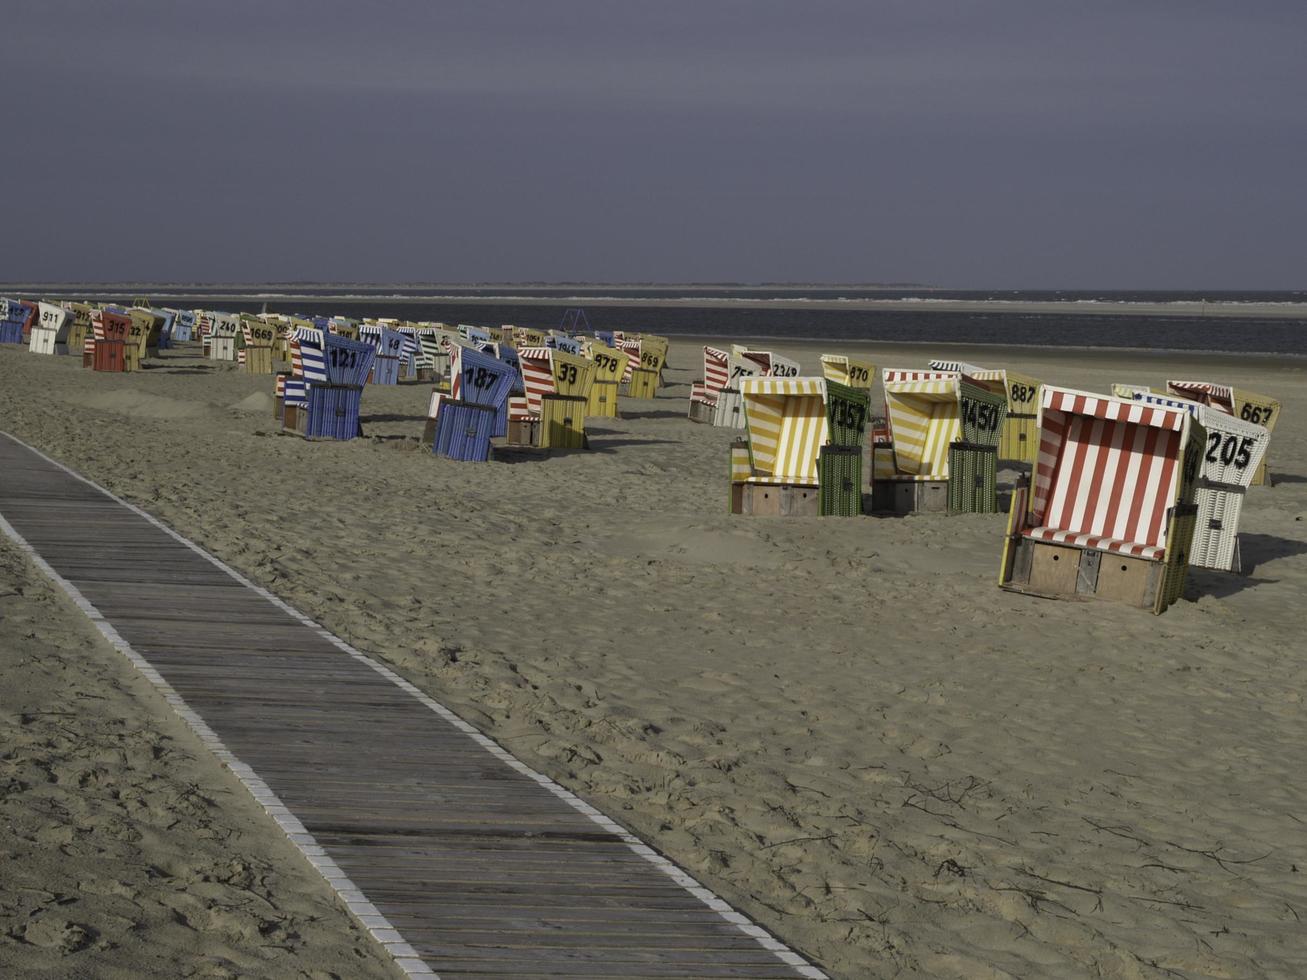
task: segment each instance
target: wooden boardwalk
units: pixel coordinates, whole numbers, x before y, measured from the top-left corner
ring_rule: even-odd
[[[100,630],[156,685],[203,740],[230,767],[407,974],[420,977],[737,977],[820,977],[824,975],[599,812],[521,762],[386,668],[372,661],[150,517],[11,437],[0,432],[0,527],[73,597]]]

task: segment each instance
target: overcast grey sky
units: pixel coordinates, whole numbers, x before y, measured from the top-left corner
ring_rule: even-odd
[[[0,278],[222,280],[701,280],[917,281],[957,287],[1288,288],[1307,286],[1307,56],[1307,2],[991,0],[987,2],[688,2],[224,0],[220,2],[8,0],[0,88],[5,147],[0,177],[6,234],[0,242]]]

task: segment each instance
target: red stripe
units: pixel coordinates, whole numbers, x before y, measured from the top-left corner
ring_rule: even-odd
[[[1161,457],[1161,471],[1157,479],[1158,494],[1148,527],[1148,534],[1141,539],[1151,544],[1159,542],[1162,537],[1166,512],[1170,506],[1172,480],[1178,463],[1179,435],[1174,432],[1167,432],[1163,437],[1163,443],[1159,450]]]
[[[1069,467],[1064,474],[1060,472],[1054,487],[1065,486],[1069,488],[1079,487],[1084,470],[1088,448],[1083,429],[1088,420],[1082,415],[1070,418],[1067,432],[1066,447],[1063,451],[1063,468],[1067,467],[1066,457],[1069,449],[1071,453]],[[1057,528],[1071,530],[1080,530],[1066,526],[1070,521],[1076,500],[1076,492],[1070,492],[1065,495],[1058,511],[1049,514],[1044,523]]]
[[[1151,479],[1151,472],[1157,441],[1161,433],[1158,429],[1151,427],[1144,427],[1144,445],[1136,454],[1141,457],[1138,476],[1133,485],[1124,538],[1131,540],[1138,540],[1140,524],[1147,518],[1143,513],[1143,491],[1148,485]]]
[[[1137,428],[1128,422],[1117,423],[1112,445],[1119,450],[1117,465],[1110,489],[1110,502],[1109,512],[1103,524],[1103,530],[1115,528],[1120,512],[1125,493],[1125,484],[1132,456],[1132,446],[1125,445],[1128,438],[1132,443]]]

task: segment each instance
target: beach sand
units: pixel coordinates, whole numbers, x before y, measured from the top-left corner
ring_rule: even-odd
[[[1047,601],[1000,592],[996,579],[1005,515],[769,521],[727,514],[727,446],[735,433],[686,422],[686,394],[705,338],[674,340],[664,397],[626,404],[626,419],[590,421],[591,452],[483,466],[436,459],[419,446],[429,386],[366,389],[362,440],[334,445],[280,435],[271,415],[271,380],[173,352],[139,375],[92,374],[75,361],[0,348],[0,426],[148,510],[446,703],[519,755],[631,828],[836,977],[1307,976],[1307,791],[1302,780],[1307,679],[1297,621],[1307,578],[1307,375],[1303,361],[1142,353],[817,345],[776,347],[817,374],[820,351],[865,352],[881,366],[922,367],[930,356],[956,356],[1091,390],[1181,376],[1226,381],[1280,398],[1284,413],[1269,454],[1280,485],[1250,490],[1243,521],[1246,576],[1193,572],[1186,598],[1161,617],[1111,603]],[[271,823],[244,809],[238,826],[280,907],[318,909],[312,941],[329,959],[355,947],[355,935],[319,890]],[[29,657],[34,675],[91,634],[70,604],[52,601]],[[113,706],[132,726],[160,730],[161,701],[128,684]],[[236,784],[208,760],[186,767],[203,794],[235,815]],[[12,846],[24,870],[0,880],[6,910],[29,901],[14,883],[46,875],[34,850]],[[153,841],[136,844],[133,893],[160,904],[181,885],[146,882]],[[76,746],[30,744],[10,744],[7,767],[46,757],[76,768]],[[53,702],[73,733],[106,727],[70,690]],[[115,757],[103,762],[107,782],[140,778]],[[76,850],[57,873],[74,879],[93,858]],[[109,820],[86,829],[94,847],[112,842]],[[230,956],[260,956],[258,937]],[[106,912],[113,897],[79,899]]]
[[[0,536],[0,817],[0,975],[7,977],[202,977],[387,978],[401,975],[234,777],[218,763],[157,692],[7,537]]]

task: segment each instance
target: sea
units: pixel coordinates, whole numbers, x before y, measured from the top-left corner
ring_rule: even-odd
[[[134,286],[100,290],[93,295],[125,301],[146,294],[154,305],[215,307],[230,312],[277,312],[358,317],[372,316],[479,325],[511,324],[540,329],[575,323],[597,330],[638,330],[674,336],[749,337],[797,341],[864,341],[1201,351],[1307,356],[1307,316],[1266,315],[1267,304],[1288,308],[1307,303],[1307,290],[1257,291],[948,290],[910,286],[868,287],[793,285],[523,285],[489,286],[373,285],[287,283],[274,286],[242,285]],[[1148,304],[1148,314],[1093,313],[1094,305]],[[1075,312],[1034,312],[1023,309],[1023,303],[1067,303]],[[949,301],[984,301],[990,305],[982,311],[941,309]],[[896,308],[868,309],[857,304],[866,300],[898,300]],[[1222,304],[1224,316],[1205,315],[1192,304]],[[1249,304],[1249,315],[1230,315],[1232,304]],[[1175,315],[1156,312],[1158,304],[1177,307]]]

